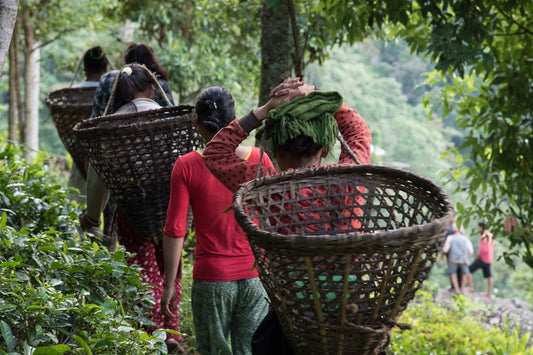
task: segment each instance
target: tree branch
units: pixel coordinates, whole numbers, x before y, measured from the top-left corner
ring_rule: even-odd
[[[33,48],[32,51],[39,49],[53,42],[59,38],[64,34],[72,30],[69,28],[68,28],[64,30],[51,39],[39,44],[39,45]]]
[[[515,24],[521,29],[523,30],[525,34],[532,35],[533,35],[533,31],[531,30],[526,26],[525,26],[517,21],[510,15],[508,14],[503,10],[496,4],[494,4],[495,7],[506,19]]]
[[[292,32],[294,44],[294,49],[295,53],[294,57],[295,67],[295,76],[302,78],[303,75],[302,60],[303,55],[302,55],[299,42],[298,31],[295,12],[294,4],[292,0],[287,0],[288,7],[291,21]]]

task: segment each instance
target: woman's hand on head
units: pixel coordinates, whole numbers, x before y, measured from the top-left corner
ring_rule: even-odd
[[[287,78],[281,83],[273,89],[271,91],[269,95],[271,98],[276,97],[288,97],[288,99],[298,96],[302,96],[316,89],[316,87],[312,85],[309,85],[302,81],[298,78]]]
[[[257,108],[253,111],[258,120],[261,121],[267,117],[269,111],[276,108],[282,104],[297,96],[302,96],[316,89],[314,85],[309,85],[297,78],[287,78],[273,89],[272,90],[269,95],[270,99],[265,105]]]

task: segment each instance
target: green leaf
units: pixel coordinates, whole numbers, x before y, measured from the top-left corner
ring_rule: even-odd
[[[10,327],[4,320],[0,321],[0,328],[2,335],[3,338],[9,352],[13,351],[14,347],[15,347],[16,341],[14,337],[13,336],[12,331]]]
[[[88,345],[84,340],[83,338],[75,334],[72,334],[73,338],[80,344],[85,351],[87,355],[92,355],[92,352]]]

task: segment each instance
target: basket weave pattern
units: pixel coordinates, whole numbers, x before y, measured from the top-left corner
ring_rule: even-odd
[[[247,235],[256,258],[259,274],[289,342],[297,353],[328,354],[369,354],[381,352],[388,345],[390,329],[427,277],[436,259],[440,244],[453,217],[453,208],[441,190],[429,181],[407,172],[376,166],[339,166],[307,169],[259,179],[244,184],[234,196],[235,217]]]
[[[130,114],[99,117],[81,122],[75,128],[78,138],[88,153],[89,160],[102,181],[110,191],[117,204],[122,210],[128,222],[137,236],[145,240],[158,243],[162,237],[170,194],[170,183],[171,173],[175,162],[178,157],[191,151],[202,148],[204,143],[195,126],[195,118],[192,106],[177,106]]]
[[[84,177],[86,177],[86,161],[87,155],[81,146],[73,130],[74,126],[79,122],[90,117],[96,88],[94,87],[85,87],[81,88],[68,88],[58,90],[48,93],[45,100],[59,136],[63,144],[72,157],[75,164]]]

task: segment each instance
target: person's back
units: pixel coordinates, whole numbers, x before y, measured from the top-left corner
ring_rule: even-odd
[[[76,84],[72,86],[73,88],[94,87],[96,88],[98,85],[102,76],[106,73],[108,64],[108,59],[101,46],[95,46],[88,49],[84,54],[82,58],[85,76],[85,80],[83,82]]]
[[[153,96],[153,100],[157,102],[161,107],[173,106],[174,102],[168,81],[168,74],[162,67],[157,60],[151,48],[147,45],[143,43],[135,43],[128,46],[124,54],[124,60],[126,64],[140,64],[145,66],[156,77],[157,83],[153,83],[155,87],[159,86],[161,90],[154,90]],[[112,70],[102,76],[96,91],[92,107],[91,117],[96,117],[104,115],[107,106],[111,96],[111,92],[116,78],[120,70]]]
[[[469,249],[469,244],[471,245],[470,241],[465,235],[460,233],[456,233],[449,236],[450,240],[450,247],[448,257],[451,262],[460,263],[468,263],[469,257],[471,254],[471,246]]]
[[[166,284],[173,284],[175,272],[181,260],[184,239],[187,234],[187,216],[190,203],[194,218],[196,245],[194,253],[193,280],[191,295],[193,316],[197,342],[197,351],[202,354],[250,354],[252,335],[267,311],[268,305],[266,293],[253,266],[255,259],[245,234],[236,221],[231,210],[233,193],[214,177],[205,165],[200,152],[190,152],[177,159],[172,172],[171,181],[171,195],[168,208],[163,242]],[[195,107],[198,131],[208,143],[216,133],[235,119],[234,101],[228,90],[220,87],[211,87],[206,89],[199,95]],[[240,158],[256,164],[260,161],[260,150],[257,148],[237,147],[234,153]],[[167,317],[171,317],[171,304],[175,297],[174,290],[166,287],[161,300],[161,306]],[[266,154],[261,163],[268,169],[274,167]]]
[[[195,233],[196,243],[193,276],[194,280],[209,281],[222,281],[235,280],[252,277],[257,277],[257,271],[253,270],[254,258],[247,239],[244,233],[237,223],[232,210],[227,211],[232,204],[233,193],[211,174],[202,160],[201,152],[195,151],[184,155],[176,161],[172,174],[173,181],[184,181],[182,187],[186,187],[187,191],[179,190],[180,198],[189,198],[195,222]],[[183,224],[174,224],[168,221],[165,230],[168,235],[184,235],[186,231]],[[248,151],[246,159],[252,162],[258,162],[260,154],[258,148],[246,148]],[[264,166],[273,167],[267,156],[263,161]],[[177,221],[185,219],[185,215],[177,216],[172,220]],[[168,207],[176,210],[173,199]],[[179,185],[173,184],[171,188],[175,188]],[[186,208],[181,210],[186,213]]]

